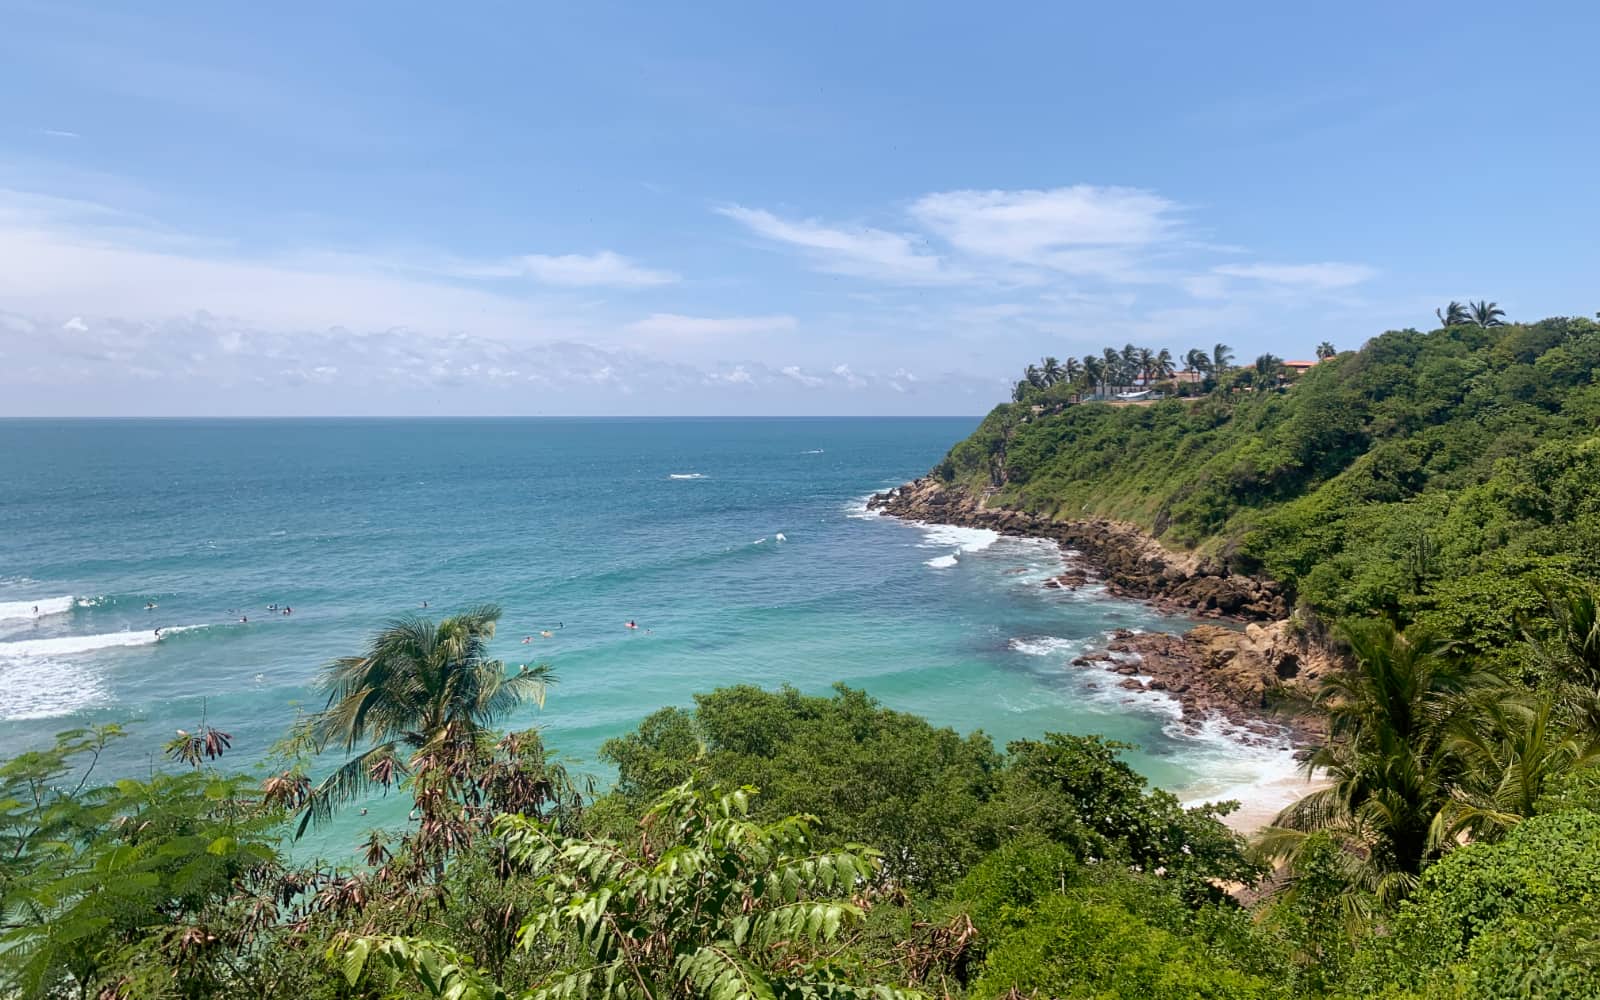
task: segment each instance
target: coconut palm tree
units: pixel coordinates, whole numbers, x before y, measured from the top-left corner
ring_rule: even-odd
[[[1113,348],[1107,346],[1103,351],[1103,359],[1105,366],[1105,375],[1108,390],[1125,384],[1123,380],[1125,366],[1123,356]]]
[[[1263,387],[1269,386],[1280,380],[1284,370],[1282,360],[1269,352],[1258,356],[1254,363],[1257,384]]]
[[[1323,341],[1316,347],[1316,356],[1319,361],[1324,361],[1336,356],[1337,350],[1331,342],[1327,341]]]
[[[1039,370],[1046,388],[1054,385],[1063,379],[1063,371],[1059,361],[1054,356],[1047,356],[1041,360]]]
[[[1133,368],[1139,377],[1146,384],[1153,380],[1156,354],[1148,348],[1138,348],[1135,353]]]
[[[1038,366],[1030,364],[1025,371],[1024,379],[1029,386],[1035,389],[1041,389],[1045,387],[1043,374]]]
[[[1449,646],[1422,632],[1403,633],[1387,622],[1361,621],[1342,630],[1355,666],[1350,671],[1323,679],[1316,701],[1327,710],[1330,728],[1327,740],[1307,761],[1308,774],[1321,769],[1333,782],[1289,806],[1257,839],[1257,849],[1268,858],[1294,861],[1311,832],[1326,831],[1349,849],[1361,886],[1389,904],[1409,894],[1423,865],[1450,845],[1441,835],[1451,825],[1440,818],[1454,800],[1451,792],[1463,770],[1455,745],[1456,731],[1475,698],[1497,686],[1494,676],[1452,656]]]
[[[1107,375],[1106,362],[1100,357],[1093,355],[1086,355],[1082,360],[1084,379],[1099,392],[1104,392]]]
[[[1471,322],[1482,328],[1503,326],[1505,313],[1496,303],[1481,300],[1471,304]]]
[[[302,738],[316,753],[335,746],[347,752],[368,745],[310,791],[296,837],[310,824],[327,819],[335,808],[375,786],[389,786],[426,757],[443,758],[484,737],[487,727],[524,702],[543,703],[544,693],[555,677],[547,666],[526,667],[509,676],[502,662],[487,657],[487,646],[501,613],[497,606],[485,605],[436,622],[409,615],[393,620],[371,639],[363,653],[336,660],[325,668],[320,684],[328,693],[326,707],[303,723]]]
[[[1068,356],[1060,365],[1061,381],[1070,382],[1076,381],[1083,370],[1082,363],[1076,357]]]
[[[1436,314],[1442,326],[1446,328],[1469,323],[1469,315],[1465,307],[1459,302],[1453,300],[1442,310],[1436,308]]]
[[[1171,378],[1176,372],[1174,361],[1170,349],[1163,348],[1156,354],[1152,363],[1151,372],[1153,378],[1159,380]]]
[[[1453,748],[1462,760],[1463,772],[1431,835],[1436,843],[1448,843],[1464,832],[1474,839],[1495,839],[1520,821],[1538,814],[1541,800],[1552,781],[1594,762],[1600,755],[1600,742],[1583,732],[1582,723],[1564,720],[1556,692],[1546,692],[1530,704],[1510,699],[1485,699],[1462,728]]]
[[[1233,353],[1231,348],[1224,344],[1219,343],[1214,346],[1211,358],[1212,374],[1219,377],[1229,372],[1233,359]]]

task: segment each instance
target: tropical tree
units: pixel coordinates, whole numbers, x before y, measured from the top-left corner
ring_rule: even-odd
[[[501,613],[497,606],[485,605],[437,622],[411,616],[395,619],[374,636],[363,653],[336,660],[325,669],[320,685],[328,691],[326,707],[300,725],[297,740],[319,753],[332,746],[350,752],[363,745],[372,744],[345,762],[306,795],[297,837],[312,823],[327,819],[337,807],[376,786],[388,786],[410,771],[442,766],[448,771],[468,757],[490,749],[489,725],[526,701],[542,705],[547,686],[555,680],[549,667],[540,665],[508,675],[502,662],[488,658],[487,647]]]
[[[1453,326],[1466,324],[1469,320],[1468,310],[1459,302],[1453,300],[1443,309],[1435,309],[1436,316],[1443,327],[1447,328]]]
[[[1106,362],[1100,357],[1093,355],[1086,355],[1082,361],[1084,377],[1088,383],[1099,391],[1104,392],[1108,375]]]
[[[1337,350],[1331,342],[1327,341],[1323,341],[1316,347],[1316,356],[1319,361],[1324,361],[1336,356]]]
[[[1126,366],[1123,355],[1111,347],[1105,347],[1102,355],[1105,367],[1105,377],[1108,384],[1107,389],[1127,384],[1123,381]]]
[[[1552,682],[1567,711],[1596,739],[1600,739],[1600,600],[1595,591],[1586,587],[1562,588],[1546,587],[1543,591],[1548,619],[1555,626],[1549,632],[1537,631],[1525,624],[1524,635],[1533,659]]]
[[[1133,369],[1146,384],[1153,380],[1156,363],[1156,355],[1150,348],[1139,348],[1135,353],[1133,364]]]
[[[1082,374],[1083,368],[1082,363],[1075,357],[1069,356],[1060,364],[1060,381],[1073,382]]]
[[[1471,304],[1471,322],[1480,327],[1485,328],[1503,326],[1505,313],[1496,303],[1480,300]]]
[[[1391,623],[1367,620],[1346,625],[1342,633],[1352,652],[1353,668],[1322,680],[1317,700],[1329,717],[1329,738],[1307,759],[1308,774],[1321,770],[1332,782],[1292,804],[1257,838],[1256,847],[1266,858],[1294,861],[1319,830],[1331,835],[1348,850],[1354,886],[1390,905],[1410,893],[1424,864],[1447,850],[1458,807],[1452,792],[1464,770],[1456,752],[1459,721],[1478,695],[1496,686],[1494,677],[1454,657],[1446,644],[1423,632],[1400,633]]]
[[[1463,762],[1463,775],[1452,790],[1452,801],[1440,812],[1433,835],[1435,842],[1446,843],[1465,832],[1475,839],[1496,839],[1518,823],[1537,814],[1543,797],[1553,781],[1600,760],[1600,743],[1584,731],[1582,724],[1563,718],[1556,693],[1548,691],[1530,704],[1505,698],[1486,699],[1466,717],[1453,748]]]
[[[651,1000],[663,997],[705,997],[717,1000],[772,1000],[776,997],[902,1000],[916,995],[869,982],[836,955],[865,917],[862,906],[851,899],[876,879],[876,857],[863,847],[823,848],[814,843],[808,818],[795,816],[764,825],[748,818],[751,788],[713,797],[688,782],[666,793],[642,819],[640,836],[628,842],[563,838],[547,826],[519,816],[504,816],[496,826],[513,862],[535,878],[537,907],[518,935],[525,950],[555,956],[555,964],[529,994],[529,1000]],[[458,1000],[500,998],[506,993],[451,950],[426,939],[365,937],[340,941],[330,953],[354,986],[365,978],[380,989],[392,990],[401,976],[415,978],[428,995]]]
[[[1231,348],[1224,344],[1219,343],[1214,346],[1211,356],[1211,368],[1212,374],[1219,377],[1229,371],[1233,360],[1233,353]]]
[[[1155,356],[1150,367],[1151,377],[1157,380],[1170,378],[1175,374],[1176,370],[1173,357],[1170,350],[1163,347]]]
[[[1270,353],[1266,353],[1258,356],[1253,365],[1257,378],[1257,384],[1263,387],[1269,386],[1280,380],[1284,371],[1284,367],[1282,359]]]
[[[1053,386],[1063,379],[1063,370],[1059,361],[1054,356],[1047,356],[1041,360],[1039,371],[1045,388]]]

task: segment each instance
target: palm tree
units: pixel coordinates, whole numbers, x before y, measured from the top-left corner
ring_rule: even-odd
[[[1148,348],[1140,348],[1135,351],[1134,364],[1134,370],[1146,385],[1153,380],[1153,374],[1155,366],[1155,353]]]
[[[1189,370],[1204,374],[1210,371],[1212,362],[1209,353],[1201,349],[1196,348],[1187,351],[1184,358],[1186,366]]]
[[[1123,356],[1113,348],[1107,347],[1102,350],[1105,367],[1105,377],[1108,384],[1108,389],[1125,384],[1122,380],[1124,376],[1124,365]]]
[[[1337,355],[1337,350],[1331,342],[1327,341],[1323,341],[1316,347],[1316,356],[1319,361],[1325,361]]]
[[[1495,304],[1497,303],[1481,300],[1475,303],[1471,303],[1471,322],[1482,328],[1496,327],[1505,325],[1503,318],[1506,313]]]
[[[1224,344],[1219,343],[1214,346],[1212,353],[1212,373],[1219,377],[1229,371],[1233,358],[1233,353],[1231,348]]]
[[[365,744],[373,745],[348,760],[310,792],[296,836],[302,835],[309,824],[327,819],[335,808],[374,786],[387,786],[428,757],[443,758],[484,737],[487,727],[523,702],[543,703],[545,690],[555,680],[548,666],[525,667],[509,676],[501,662],[487,658],[487,645],[502,611],[494,605],[485,605],[436,622],[409,615],[389,622],[369,643],[361,654],[336,660],[325,669],[320,685],[328,691],[327,706],[304,722],[302,736],[317,753],[335,745],[348,753]]]
[[[1536,815],[1547,787],[1556,779],[1594,762],[1600,755],[1600,743],[1582,733],[1582,725],[1562,720],[1558,695],[1548,691],[1531,704],[1507,699],[1486,699],[1477,709],[1472,725],[1463,726],[1454,748],[1463,761],[1463,775],[1452,791],[1452,799],[1438,816],[1433,836],[1436,843],[1448,843],[1464,832],[1476,839],[1494,839],[1524,819]]]
[[[1025,380],[1030,387],[1037,389],[1041,389],[1045,387],[1044,379],[1042,371],[1037,366],[1030,364],[1025,371]]]
[[[1063,371],[1058,360],[1052,356],[1048,356],[1042,359],[1039,370],[1046,388],[1054,385],[1062,379]]]
[[[1264,387],[1274,383],[1281,378],[1283,371],[1283,360],[1270,353],[1265,353],[1257,358],[1254,363],[1254,368],[1257,375],[1257,383]]]
[[[1343,634],[1352,651],[1353,670],[1323,680],[1316,701],[1327,709],[1330,731],[1327,740],[1307,761],[1308,774],[1321,768],[1333,782],[1291,805],[1257,838],[1257,849],[1268,858],[1294,860],[1312,832],[1327,831],[1351,852],[1360,886],[1390,904],[1410,893],[1424,864],[1450,846],[1440,835],[1449,829],[1447,808],[1462,767],[1454,748],[1455,734],[1473,693],[1490,690],[1495,678],[1451,656],[1449,646],[1422,632],[1403,633],[1387,622],[1361,621],[1346,627]]]
[[[1085,379],[1100,392],[1104,391],[1107,374],[1106,364],[1103,359],[1094,355],[1086,355],[1083,359],[1083,370]]]
[[[1436,308],[1436,315],[1443,327],[1448,328],[1453,326],[1466,324],[1469,320],[1468,312],[1464,306],[1459,302],[1453,300],[1442,310]]]
[[[1083,371],[1082,363],[1075,357],[1069,356],[1061,363],[1060,370],[1061,380],[1069,383],[1075,381]]]
[[[1175,374],[1176,370],[1170,349],[1162,348],[1155,356],[1151,369],[1153,378],[1158,380],[1170,378]]]

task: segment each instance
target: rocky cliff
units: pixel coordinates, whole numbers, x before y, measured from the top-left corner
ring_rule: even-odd
[[[1322,729],[1321,715],[1308,707],[1318,679],[1339,667],[1336,659],[1326,648],[1291,629],[1282,592],[1272,581],[1230,573],[1218,561],[1170,551],[1134,525],[1102,518],[1061,520],[988,505],[987,499],[927,477],[870,498],[868,508],[914,521],[986,528],[1010,535],[1050,539],[1079,554],[1083,562],[1046,585],[1074,589],[1094,579],[1114,595],[1148,600],[1172,612],[1250,622],[1243,628],[1201,624],[1183,635],[1120,632],[1106,649],[1073,660],[1074,667],[1104,669],[1120,675],[1123,688],[1166,692],[1181,702],[1186,716],[1196,719],[1219,714],[1247,728],[1265,718],[1291,726],[1302,738],[1316,737]]]

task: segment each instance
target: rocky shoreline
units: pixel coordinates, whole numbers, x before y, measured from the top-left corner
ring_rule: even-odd
[[[1101,518],[1066,521],[985,505],[985,499],[927,477],[869,498],[867,508],[906,520],[990,529],[1005,535],[1053,540],[1081,561],[1044,585],[1070,590],[1095,582],[1115,596],[1144,600],[1169,613],[1230,620],[1236,625],[1199,624],[1183,635],[1118,631],[1106,648],[1072,660],[1072,667],[1106,670],[1121,678],[1115,683],[1130,690],[1165,692],[1177,700],[1190,722],[1221,716],[1240,729],[1244,738],[1274,739],[1287,727],[1298,741],[1316,740],[1325,731],[1322,717],[1307,706],[1317,679],[1338,667],[1331,653],[1290,628],[1284,595],[1274,582],[1228,572],[1218,561],[1169,551],[1136,526]]]

